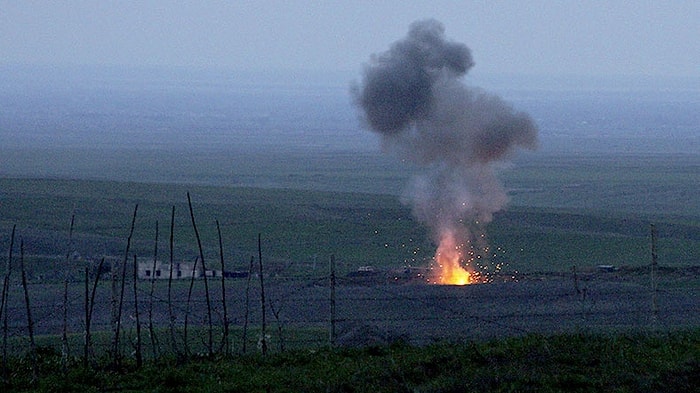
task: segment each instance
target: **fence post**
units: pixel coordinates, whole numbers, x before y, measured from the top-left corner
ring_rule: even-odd
[[[153,312],[154,294],[156,278],[156,274],[158,258],[159,223],[156,219],[155,224],[155,237],[154,246],[153,263],[151,272],[150,287],[148,309],[148,326],[151,346],[153,359],[155,361],[158,357],[158,341],[156,337],[153,321]]]
[[[180,356],[175,333],[175,319],[172,300],[172,290],[174,266],[174,239],[175,217],[175,205],[173,205],[171,211],[170,227],[169,246],[169,272],[167,292],[168,322],[170,337],[171,350],[173,354]]]
[[[89,299],[88,296],[88,283],[89,279],[88,268],[86,265],[85,288],[86,291],[85,296],[85,340],[84,357],[85,355],[84,364],[86,369],[89,365],[89,358],[92,354],[91,325],[97,287],[99,282],[105,260],[103,256],[97,268],[97,270]]]
[[[142,346],[141,325],[139,313],[138,283],[138,264],[137,255],[134,254],[133,259],[133,286],[134,306],[134,310],[136,334],[135,353],[136,364],[137,370],[141,368],[143,364]]]
[[[225,264],[222,235],[219,222],[217,218],[216,223],[219,245],[219,249],[221,273],[221,294],[223,314],[223,338],[224,354],[227,358],[230,354],[230,350],[229,325],[227,304],[225,280]]]
[[[207,271],[201,239],[196,225],[194,213],[189,192],[187,194],[189,210],[193,228],[195,235],[197,241],[202,268],[203,276],[202,276],[205,289],[205,295],[207,310],[208,339],[207,346],[208,354],[210,358],[213,356],[213,336],[212,313],[212,309],[208,284]]]
[[[7,364],[8,330],[8,302],[10,281],[10,277],[12,269],[12,264],[14,243],[16,227],[16,223],[12,229],[10,240],[9,253],[6,266],[6,269],[3,281],[2,296],[0,303],[0,317],[1,315],[3,320],[2,327],[2,379],[4,383],[9,383],[9,372]]]
[[[658,317],[657,289],[657,282],[656,277],[657,271],[657,248],[656,244],[657,238],[657,231],[655,226],[653,223],[650,225],[651,237],[651,255],[652,259],[651,268],[651,274],[652,302],[652,322],[656,324]]]
[[[84,270],[84,308],[85,328],[84,332],[83,363],[84,368],[87,369],[89,364],[89,334],[90,330],[89,326],[90,322],[89,303],[89,265],[86,263]]]
[[[119,284],[119,293],[115,293],[117,286],[113,280],[112,287],[112,306],[116,305],[116,315],[113,310],[112,323],[113,332],[112,345],[113,357],[112,361],[115,368],[121,367],[121,351],[120,344],[121,322],[124,298],[126,273],[129,252],[134,231],[138,208],[138,204],[136,204],[134,208],[129,234],[127,241],[123,262],[120,270],[113,275],[113,279],[117,274],[121,274],[121,281]],[[117,300],[114,295],[119,295]]]
[[[263,277],[263,267],[261,245],[261,235],[259,232],[258,237],[259,275],[260,285],[261,307],[261,350],[263,355],[267,355],[266,321],[265,298],[264,284]]]
[[[335,345],[336,333],[336,295],[335,291],[336,279],[335,260],[334,255],[331,255],[330,262],[330,321],[329,342],[332,349]]]
[[[24,293],[25,302],[27,318],[27,324],[30,346],[30,355],[32,371],[32,379],[31,383],[33,384],[37,382],[38,378],[37,352],[34,337],[34,328],[31,311],[30,303],[24,259],[24,243],[22,238],[20,238],[20,256],[21,276],[21,280]]]
[[[249,319],[250,309],[250,289],[251,281],[253,273],[254,265],[254,256],[251,256],[249,264],[248,272],[247,281],[245,292],[245,308],[243,329],[242,338],[242,353],[245,354],[247,350],[247,336]]]
[[[67,374],[67,366],[69,353],[67,333],[68,327],[67,321],[68,313],[68,295],[69,277],[71,270],[71,254],[73,250],[73,243],[72,238],[74,227],[75,216],[74,213],[71,217],[69,233],[69,240],[64,269],[63,292],[62,315],[62,333],[61,340],[62,346],[61,355],[61,367],[64,374]]]

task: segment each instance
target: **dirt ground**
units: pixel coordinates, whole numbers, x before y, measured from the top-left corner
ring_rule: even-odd
[[[700,268],[656,272],[655,289],[648,271],[587,272],[576,274],[547,274],[518,277],[516,281],[505,281],[463,286],[362,282],[340,277],[335,288],[335,311],[331,312],[331,288],[327,277],[312,279],[290,279],[266,277],[266,320],[272,335],[280,325],[288,332],[313,329],[322,332],[334,328],[336,344],[349,346],[387,343],[399,339],[421,345],[441,340],[479,340],[536,333],[548,334],[581,332],[586,333],[655,330],[664,331],[700,327]],[[60,334],[62,329],[62,283],[50,284],[34,284],[29,286],[35,334]],[[177,325],[181,326],[188,309],[190,326],[204,326],[208,320],[203,282],[196,281],[189,308],[186,303],[189,284],[182,281],[173,286],[173,308]],[[246,318],[246,279],[233,279],[226,282],[228,317],[233,328],[241,328]],[[13,286],[10,295],[9,331],[11,337],[27,335],[25,306],[21,286]],[[68,323],[70,332],[81,336],[84,325],[84,285],[72,282],[69,297]],[[108,283],[99,286],[95,301],[93,331],[110,330],[111,291]],[[153,300],[153,320],[157,326],[165,328],[168,320],[167,283],[159,281],[155,288]],[[251,329],[259,329],[261,318],[259,281],[255,277],[248,292],[248,319]],[[220,280],[209,282],[213,324],[221,326],[222,309]],[[128,282],[124,299],[123,328],[133,330],[135,319],[133,290]],[[148,323],[150,283],[140,280],[138,292],[141,324]],[[328,340],[330,335],[323,333],[309,345],[319,345],[319,340]]]
[[[516,281],[462,286],[444,286],[416,285],[355,288],[343,288],[338,314],[346,318],[347,325],[351,330],[343,336],[348,342],[361,341],[352,331],[363,332],[386,333],[385,340],[396,336],[418,344],[444,339],[469,340],[538,333],[605,332],[653,330],[672,330],[700,326],[700,291],[697,273],[667,275],[656,280],[656,291],[652,287],[650,277],[637,272],[580,274],[574,279],[573,275],[533,275]],[[363,320],[374,322],[371,329],[357,327]]]

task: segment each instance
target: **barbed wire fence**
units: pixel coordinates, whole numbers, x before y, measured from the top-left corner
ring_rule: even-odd
[[[364,282],[355,278],[338,277],[333,287],[329,276],[309,277],[266,277],[266,307],[267,329],[263,334],[259,287],[251,287],[246,306],[246,279],[227,279],[227,303],[233,353],[241,353],[246,346],[241,342],[246,314],[249,322],[247,348],[259,348],[265,343],[270,351],[335,346],[386,345],[399,340],[419,346],[445,340],[458,341],[481,340],[514,335],[586,332],[636,331],[658,329],[679,329],[700,326],[698,312],[698,289],[678,288],[660,288],[654,296],[651,286],[637,280],[621,280],[615,275],[599,274],[585,282],[585,295],[576,292],[573,281],[562,276],[544,281],[505,282],[464,286],[446,286],[407,284]],[[149,280],[137,280],[138,298],[142,305],[136,314],[136,304],[125,300],[122,327],[124,352],[134,355],[137,330],[146,326],[149,320],[145,305],[152,302],[152,319],[157,340],[141,339],[145,354],[173,355],[186,345],[193,354],[207,354],[208,316],[211,312],[217,344],[223,339],[223,300],[210,300],[208,310],[202,281],[196,281],[189,308],[186,303],[187,287],[185,282],[178,282],[172,299],[168,300],[166,282],[157,282],[151,299]],[[60,351],[62,325],[62,283],[33,282],[28,284],[33,327],[40,349]],[[24,356],[29,352],[27,315],[18,279],[12,279],[7,294],[7,356]],[[109,353],[111,342],[111,284],[105,280],[97,287],[92,325],[95,352],[100,358]],[[70,282],[68,299],[68,327],[70,355],[80,357],[83,353],[85,329],[83,282]],[[175,309],[176,345],[168,340],[168,302]],[[209,288],[211,299],[220,299],[220,289]],[[185,316],[190,330],[185,344],[183,334]],[[331,307],[331,292],[336,307]]]
[[[286,274],[284,269],[264,269],[262,249],[252,257],[249,270],[237,278],[224,277],[223,267],[220,276],[183,277],[169,281],[152,275],[148,280],[137,276],[138,259],[127,252],[123,259],[116,257],[108,260],[109,269],[90,270],[96,261],[80,261],[72,266],[74,274],[21,280],[17,267],[13,227],[13,239],[3,271],[0,323],[2,327],[2,363],[5,379],[8,359],[67,353],[76,363],[81,360],[88,367],[123,353],[127,362],[143,355],[146,359],[175,358],[182,361],[201,356],[225,356],[260,351],[278,352],[293,349],[316,349],[329,347],[384,346],[398,341],[420,346],[442,341],[461,342],[531,334],[586,333],[670,330],[700,327],[700,288],[684,285],[684,278],[664,272],[656,262],[629,272],[577,272],[541,277],[463,286],[422,285],[412,278],[388,272],[376,272],[359,276],[338,276],[335,269],[336,257],[330,254],[328,272],[315,275]],[[119,320],[114,320],[114,306],[117,295],[122,299]],[[114,348],[114,334],[122,334],[123,340]],[[28,294],[30,307],[23,304],[24,294]],[[133,268],[133,276],[123,272]]]

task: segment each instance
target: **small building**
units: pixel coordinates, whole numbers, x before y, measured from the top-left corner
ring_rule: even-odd
[[[598,264],[597,269],[600,272],[607,273],[614,272],[618,270],[614,265],[599,265]]]
[[[172,264],[160,261],[152,262],[154,261],[143,261],[138,263],[138,278],[147,280],[156,279],[169,279],[171,272],[171,265]],[[196,267],[194,261],[192,262],[175,262],[172,267],[172,279],[198,278],[202,277],[204,273],[199,262]]]
[[[365,277],[376,276],[378,273],[373,266],[360,266],[356,271],[348,273],[347,277]]]
[[[247,272],[239,272],[235,271],[231,272],[214,269],[207,269],[205,272],[201,264],[197,259],[196,267],[194,262],[175,262],[172,267],[172,279],[186,279],[207,277],[214,278],[218,278],[222,277],[229,278],[240,278],[248,276]],[[138,263],[138,267],[137,274],[139,279],[147,280],[156,279],[169,279],[171,272],[171,264],[160,261],[156,261],[154,266],[154,261],[143,261]]]

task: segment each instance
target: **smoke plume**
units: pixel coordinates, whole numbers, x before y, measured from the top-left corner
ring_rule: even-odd
[[[490,221],[493,213],[503,208],[507,201],[506,191],[496,177],[494,164],[507,159],[518,148],[534,149],[537,145],[537,128],[529,115],[515,110],[499,97],[465,85],[461,79],[474,64],[470,51],[464,44],[449,41],[445,38],[443,24],[434,20],[425,20],[412,23],[406,37],[394,43],[386,52],[374,55],[365,67],[362,83],[354,89],[354,97],[367,127],[381,136],[383,146],[420,165],[422,171],[413,178],[405,196],[413,207],[416,217],[431,228],[437,241],[446,230],[469,236],[464,223]]]

